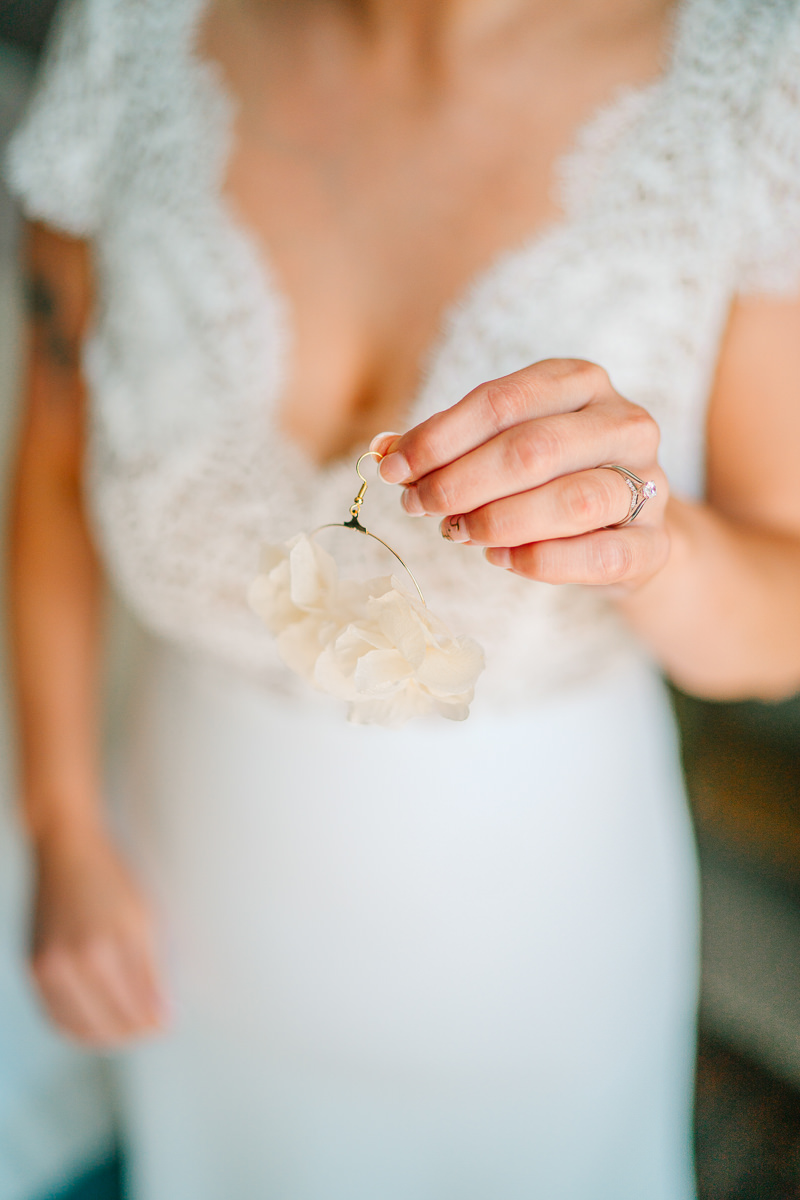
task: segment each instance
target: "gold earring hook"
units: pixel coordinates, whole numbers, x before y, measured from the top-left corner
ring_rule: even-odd
[[[368,482],[361,472],[360,468],[364,458],[371,457],[377,459],[379,463],[385,456],[375,451],[368,450],[361,455],[357,461],[355,469],[358,476],[362,481],[362,485],[357,494],[350,508],[350,513],[356,528],[364,528],[359,525],[358,519],[365,495],[369,485]]]
[[[367,481],[361,472],[360,467],[361,464],[366,457],[374,457],[380,462],[386,456],[376,451],[368,450],[361,455],[357,461],[355,469],[359,477],[366,485]]]
[[[361,472],[361,464],[366,457],[373,457],[380,462],[385,456],[375,451],[368,450],[359,457],[356,463],[356,474],[362,480],[362,484],[349,509],[351,519],[346,522],[324,524],[313,531],[312,536],[324,529],[337,527],[353,529],[371,538],[380,544],[393,555],[409,576],[423,605],[427,605],[421,589],[413,573],[397,552],[378,536],[370,532],[359,520],[360,512],[369,484]]]

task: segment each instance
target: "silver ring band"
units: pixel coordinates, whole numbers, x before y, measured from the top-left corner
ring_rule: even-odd
[[[658,490],[654,480],[643,480],[626,468],[616,464],[603,464],[599,469],[607,469],[615,471],[623,477],[631,492],[630,508],[627,517],[604,528],[610,529],[622,528],[635,520],[648,500],[656,496]]]

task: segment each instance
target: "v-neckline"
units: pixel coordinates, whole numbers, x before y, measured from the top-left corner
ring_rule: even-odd
[[[658,73],[642,84],[617,84],[608,100],[595,107],[573,130],[567,147],[551,164],[551,185],[560,211],[521,239],[492,255],[442,308],[433,336],[419,360],[416,386],[403,410],[394,419],[399,429],[412,428],[422,405],[427,380],[449,345],[455,320],[479,292],[483,292],[516,261],[544,255],[577,219],[579,207],[586,204],[600,177],[638,128],[645,110],[667,86],[675,71],[683,38],[687,14],[694,0],[675,0],[659,57],[662,65]],[[227,233],[245,247],[259,282],[264,303],[259,318],[267,329],[276,309],[282,314],[283,358],[287,363],[293,339],[290,298],[279,284],[268,242],[242,219],[223,186],[226,169],[234,151],[237,99],[227,82],[220,62],[199,52],[198,37],[212,0],[193,0],[194,12],[189,32],[188,65],[202,82],[214,111],[226,114],[216,131],[219,142],[212,157],[219,167],[214,201]],[[289,373],[284,369],[280,385],[264,403],[262,415],[272,437],[302,469],[322,479],[351,468],[352,450],[319,462],[303,444],[286,431],[281,421],[281,404],[287,394]],[[605,131],[624,118],[624,127],[596,175],[586,168]],[[589,188],[578,202],[576,182],[587,183]]]

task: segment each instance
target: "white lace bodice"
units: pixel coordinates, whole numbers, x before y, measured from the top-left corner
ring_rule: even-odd
[[[345,516],[355,489],[351,460],[318,469],[284,436],[275,420],[291,342],[291,315],[254,241],[236,224],[221,195],[233,110],[216,71],[196,57],[193,40],[203,0],[73,0],[63,9],[31,108],[10,149],[6,173],[29,214],[93,242],[99,285],[98,311],[84,353],[92,403],[88,493],[97,535],[113,578],[142,621],[156,632],[258,674],[270,687],[295,690],[269,636],[246,606],[245,591],[256,569],[259,545]],[[494,263],[447,314],[421,390],[408,406],[407,425],[453,403],[476,384],[548,356],[581,356],[605,365],[619,391],[651,410],[662,428],[662,461],[676,492],[701,495],[704,412],[727,310],[736,291],[794,291],[800,282],[800,9],[796,0],[682,0],[668,66],[657,83],[625,93],[593,120],[563,168],[563,219]],[[410,561],[436,612],[484,645],[488,662],[478,701],[518,704],[593,673],[629,649],[628,636],[599,591],[531,584],[489,567],[477,550],[444,544],[434,523],[405,518],[394,490],[374,487],[364,508],[370,525]]]

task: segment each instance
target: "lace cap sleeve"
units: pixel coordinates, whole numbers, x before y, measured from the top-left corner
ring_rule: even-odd
[[[738,290],[743,294],[766,294],[789,295],[800,293],[800,4],[793,2],[779,35],[752,132],[744,181],[744,216],[742,228]]]
[[[122,91],[117,59],[113,0],[64,0],[57,11],[47,47],[28,107],[7,149],[3,171],[10,189],[20,200],[25,213],[77,237],[92,235],[101,217],[104,194],[111,169],[110,158],[118,122]]]

